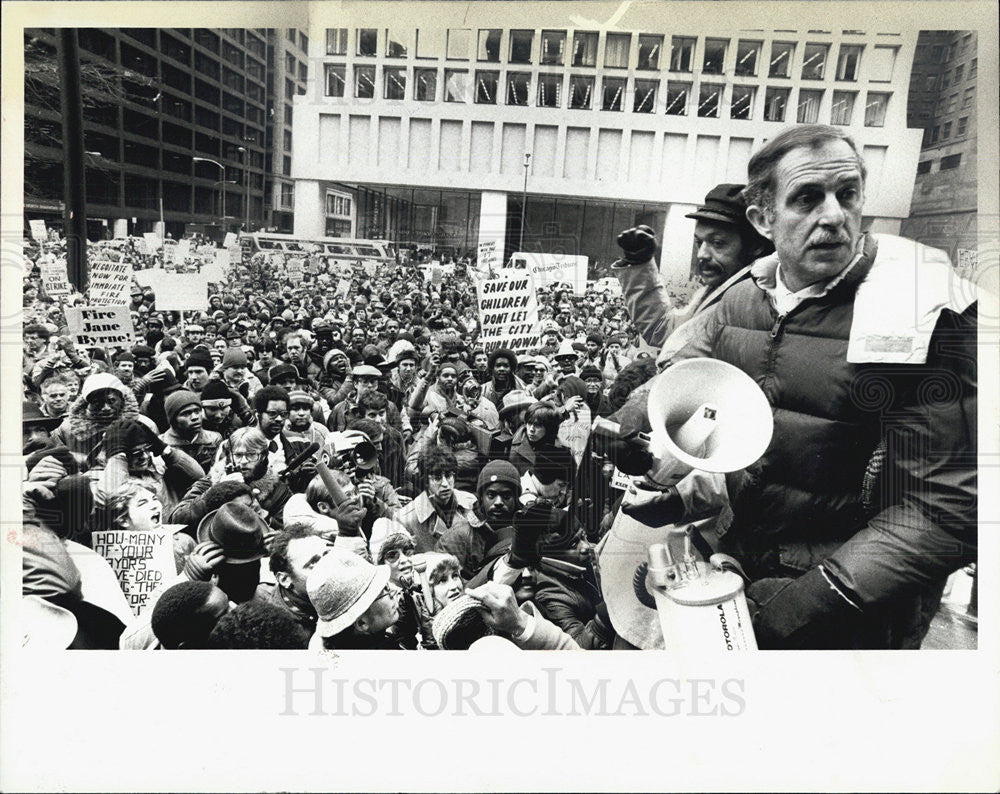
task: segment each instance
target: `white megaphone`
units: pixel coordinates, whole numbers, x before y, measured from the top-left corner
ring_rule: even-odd
[[[709,472],[726,473],[745,468],[761,457],[769,445],[773,432],[772,409],[760,387],[747,374],[729,364],[713,358],[688,359],[672,366],[653,379],[648,396],[647,411],[650,424],[649,451],[656,461],[647,476],[652,482],[664,486],[673,485],[694,469]]]

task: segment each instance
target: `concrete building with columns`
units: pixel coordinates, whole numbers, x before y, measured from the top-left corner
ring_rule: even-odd
[[[310,7],[310,69],[306,95],[294,97],[294,233],[384,238],[474,256],[479,241],[494,240],[503,245],[505,259],[516,251],[583,254],[595,265],[607,265],[617,256],[616,233],[639,222],[653,226],[663,242],[662,268],[665,274],[686,277],[691,262],[693,221],[683,218],[715,183],[744,181],[750,153],[788,124],[818,122],[840,125],[855,138],[868,164],[867,220],[875,230],[896,233],[908,213],[923,131],[907,128],[907,91],[917,34],[898,31],[863,8],[834,22],[820,14],[777,17],[773,9],[741,17],[730,5],[490,2],[465,4],[393,3]]]

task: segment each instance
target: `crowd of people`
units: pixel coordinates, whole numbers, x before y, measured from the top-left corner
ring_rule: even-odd
[[[639,226],[620,235],[622,295],[539,288],[538,347],[524,352],[482,347],[473,262],[461,261],[433,285],[414,262],[383,266],[373,273],[355,265],[346,291],[321,271],[293,280],[268,257],[244,255],[210,291],[204,311],[161,311],[154,290],[133,284],[129,309],[137,343],[109,348],[75,345],[63,311],[84,297],[50,298],[39,282],[38,259],[65,256],[62,241],[25,242],[23,397],[24,597],[36,619],[33,642],[85,648],[462,649],[499,637],[525,649],[643,648],[657,613],[635,597],[632,578],[602,576],[602,555],[616,555],[615,522],[626,514],[657,532],[702,518],[695,546],[705,556],[725,550],[743,566],[759,647],[919,647],[949,572],[976,559],[975,303],[920,293],[920,322],[913,326],[914,243],[861,230],[865,171],[853,142],[834,128],[806,126],[775,136],[751,161],[747,185],[719,185],[693,213],[697,288],[684,304],[660,281],[653,230]],[[742,368],[762,388],[774,411],[774,439],[758,463],[726,477],[696,471],[669,487],[643,476],[656,466],[643,440],[649,382],[665,367],[702,355]],[[135,615],[107,562],[92,549],[95,531],[170,533],[175,567]],[[140,245],[122,244],[123,256],[138,270],[158,264]],[[616,438],[590,433],[598,417],[621,424]],[[922,249],[921,266],[936,276],[950,268]],[[908,325],[893,324],[896,297],[910,313]],[[943,372],[950,392],[942,398],[927,385]],[[620,472],[636,478],[631,489],[611,486]]]

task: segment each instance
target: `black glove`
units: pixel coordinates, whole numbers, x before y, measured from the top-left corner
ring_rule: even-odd
[[[672,486],[663,490],[644,487],[641,482],[637,487],[637,501],[622,502],[621,511],[635,520],[648,526],[659,527],[676,523],[681,520],[684,512],[684,504],[676,488]]]
[[[104,447],[106,458],[110,458],[117,454],[126,453],[131,447],[137,421],[133,419],[118,419],[109,424],[105,431],[104,438]]]
[[[129,431],[129,440],[130,448],[147,444],[151,447],[153,455],[161,456],[166,448],[166,444],[144,423],[138,420],[134,420],[132,426]]]
[[[629,264],[642,264],[650,260],[655,254],[657,243],[654,231],[648,226],[641,225],[626,230],[619,234],[617,238],[618,245],[623,249],[625,261]]]
[[[654,459],[647,446],[633,437],[609,441],[607,449],[607,456],[620,471],[628,476],[641,476],[647,473],[654,463]]]
[[[517,512],[514,517],[513,524],[514,531],[509,560],[510,566],[514,568],[523,568],[537,565],[540,558],[538,549],[539,541],[551,521],[552,506],[545,502],[534,502],[523,510]]]
[[[597,606],[595,615],[593,619],[595,632],[604,642],[609,644],[614,636],[614,631],[605,601],[601,601]]]

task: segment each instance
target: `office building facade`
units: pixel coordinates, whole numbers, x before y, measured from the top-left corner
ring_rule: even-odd
[[[858,141],[869,166],[868,220],[876,230],[897,232],[908,211],[922,132],[907,128],[906,93],[917,36],[877,27],[863,30],[786,28],[736,29],[709,15],[696,21],[681,21],[674,6],[644,6],[640,24],[625,16],[611,24],[586,19],[595,7],[585,3],[519,5],[491,3],[450,8],[435,4],[433,15],[408,4],[363,8],[356,20],[318,5],[310,10],[311,72],[306,94],[295,103],[295,233],[309,235],[328,233],[348,198],[355,233],[474,254],[480,241],[501,242],[506,256],[517,250],[582,254],[603,265],[617,256],[616,232],[641,221],[653,226],[664,241],[664,270],[685,274],[690,263],[692,222],[683,218],[715,183],[743,181],[751,151],[788,124],[818,122],[840,125]]]
[[[168,233],[176,237],[193,228],[219,231],[280,225],[291,231],[290,206],[281,205],[281,197],[291,195],[286,162],[273,156],[272,145],[290,143],[290,114],[274,113],[275,93],[285,101],[286,77],[292,77],[293,92],[304,93],[306,72],[297,70],[309,45],[304,33],[296,30],[294,42],[284,32],[266,29],[102,29],[78,29],[85,136],[85,172],[89,237],[100,238],[118,223],[134,234],[151,231],[162,216]],[[63,149],[57,59],[58,34],[53,28],[25,31],[25,216],[61,226],[63,193]],[[283,73],[287,50],[298,53],[293,76]]]
[[[922,128],[923,136],[909,217],[902,224],[904,235],[949,252],[954,264],[966,275],[972,275],[978,258],[977,101],[978,64],[977,34],[971,31],[922,31],[917,44],[910,85],[909,126]]]

